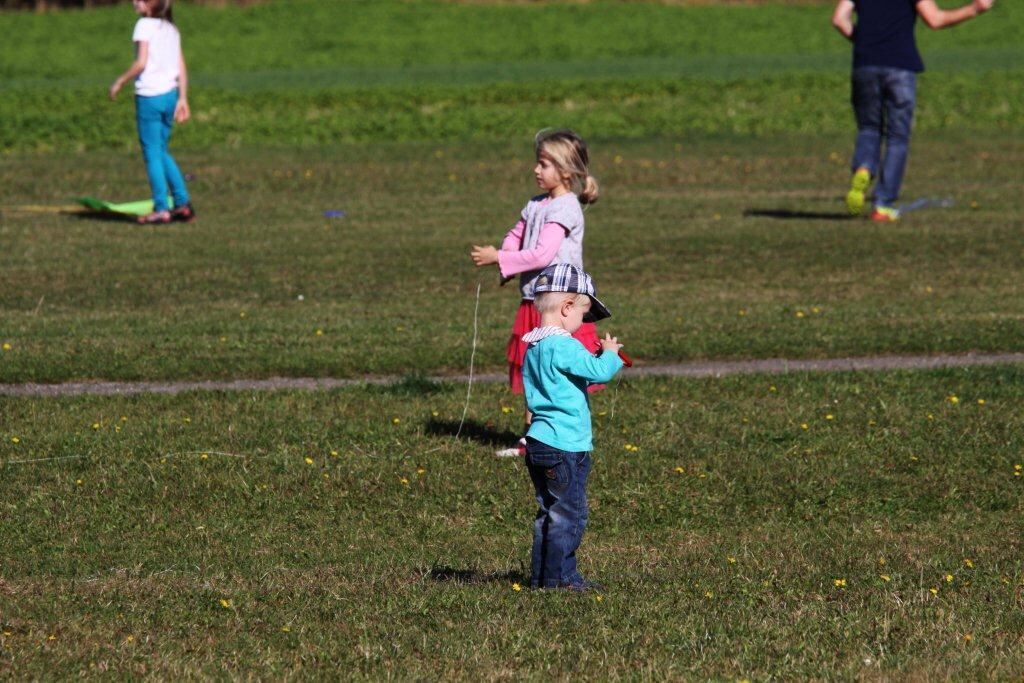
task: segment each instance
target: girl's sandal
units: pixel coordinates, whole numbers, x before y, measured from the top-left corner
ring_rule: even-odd
[[[196,215],[193,207],[190,202],[186,204],[175,208],[170,211],[170,216],[172,220],[182,222],[190,222],[194,220]]]
[[[138,224],[143,225],[153,225],[168,224],[172,221],[170,211],[161,211],[159,212],[154,212],[146,215],[140,216],[137,219]]]

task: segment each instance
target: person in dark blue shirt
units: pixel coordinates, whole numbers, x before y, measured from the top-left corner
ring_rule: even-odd
[[[932,29],[948,28],[984,13],[992,7],[994,0],[975,0],[957,9],[943,10],[932,0],[838,0],[831,22],[839,32],[853,43],[853,66],[851,82],[851,99],[858,127],[855,149],[851,165],[853,174],[846,202],[851,215],[859,215],[865,207],[865,196],[873,178],[877,178],[872,220],[885,222],[899,220],[899,211],[892,205],[898,197],[906,164],[913,116],[916,103],[916,75],[925,69],[915,42],[914,29],[918,16]],[[884,155],[882,148],[883,136],[885,141]]]

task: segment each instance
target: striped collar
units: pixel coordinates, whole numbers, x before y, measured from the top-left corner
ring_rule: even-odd
[[[563,328],[555,326],[545,326],[536,328],[521,337],[522,341],[529,344],[534,344],[548,337],[555,336],[560,336],[571,337],[572,335]]]

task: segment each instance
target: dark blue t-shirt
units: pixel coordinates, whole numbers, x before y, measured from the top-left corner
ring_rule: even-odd
[[[916,45],[914,31],[917,16],[916,5],[920,0],[854,0],[857,19],[854,31],[854,68],[865,66],[881,66],[920,72],[925,69]]]

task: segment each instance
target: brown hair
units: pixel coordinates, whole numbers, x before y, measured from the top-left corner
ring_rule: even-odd
[[[542,154],[548,157],[562,173],[569,176],[570,188],[578,197],[581,204],[592,204],[597,201],[599,194],[599,187],[596,179],[589,175],[589,157],[587,145],[579,136],[570,130],[542,130],[535,136],[535,150],[538,157]]]
[[[173,11],[171,6],[173,0],[147,0],[147,4],[150,9],[150,17],[155,18],[162,19],[173,23]]]

